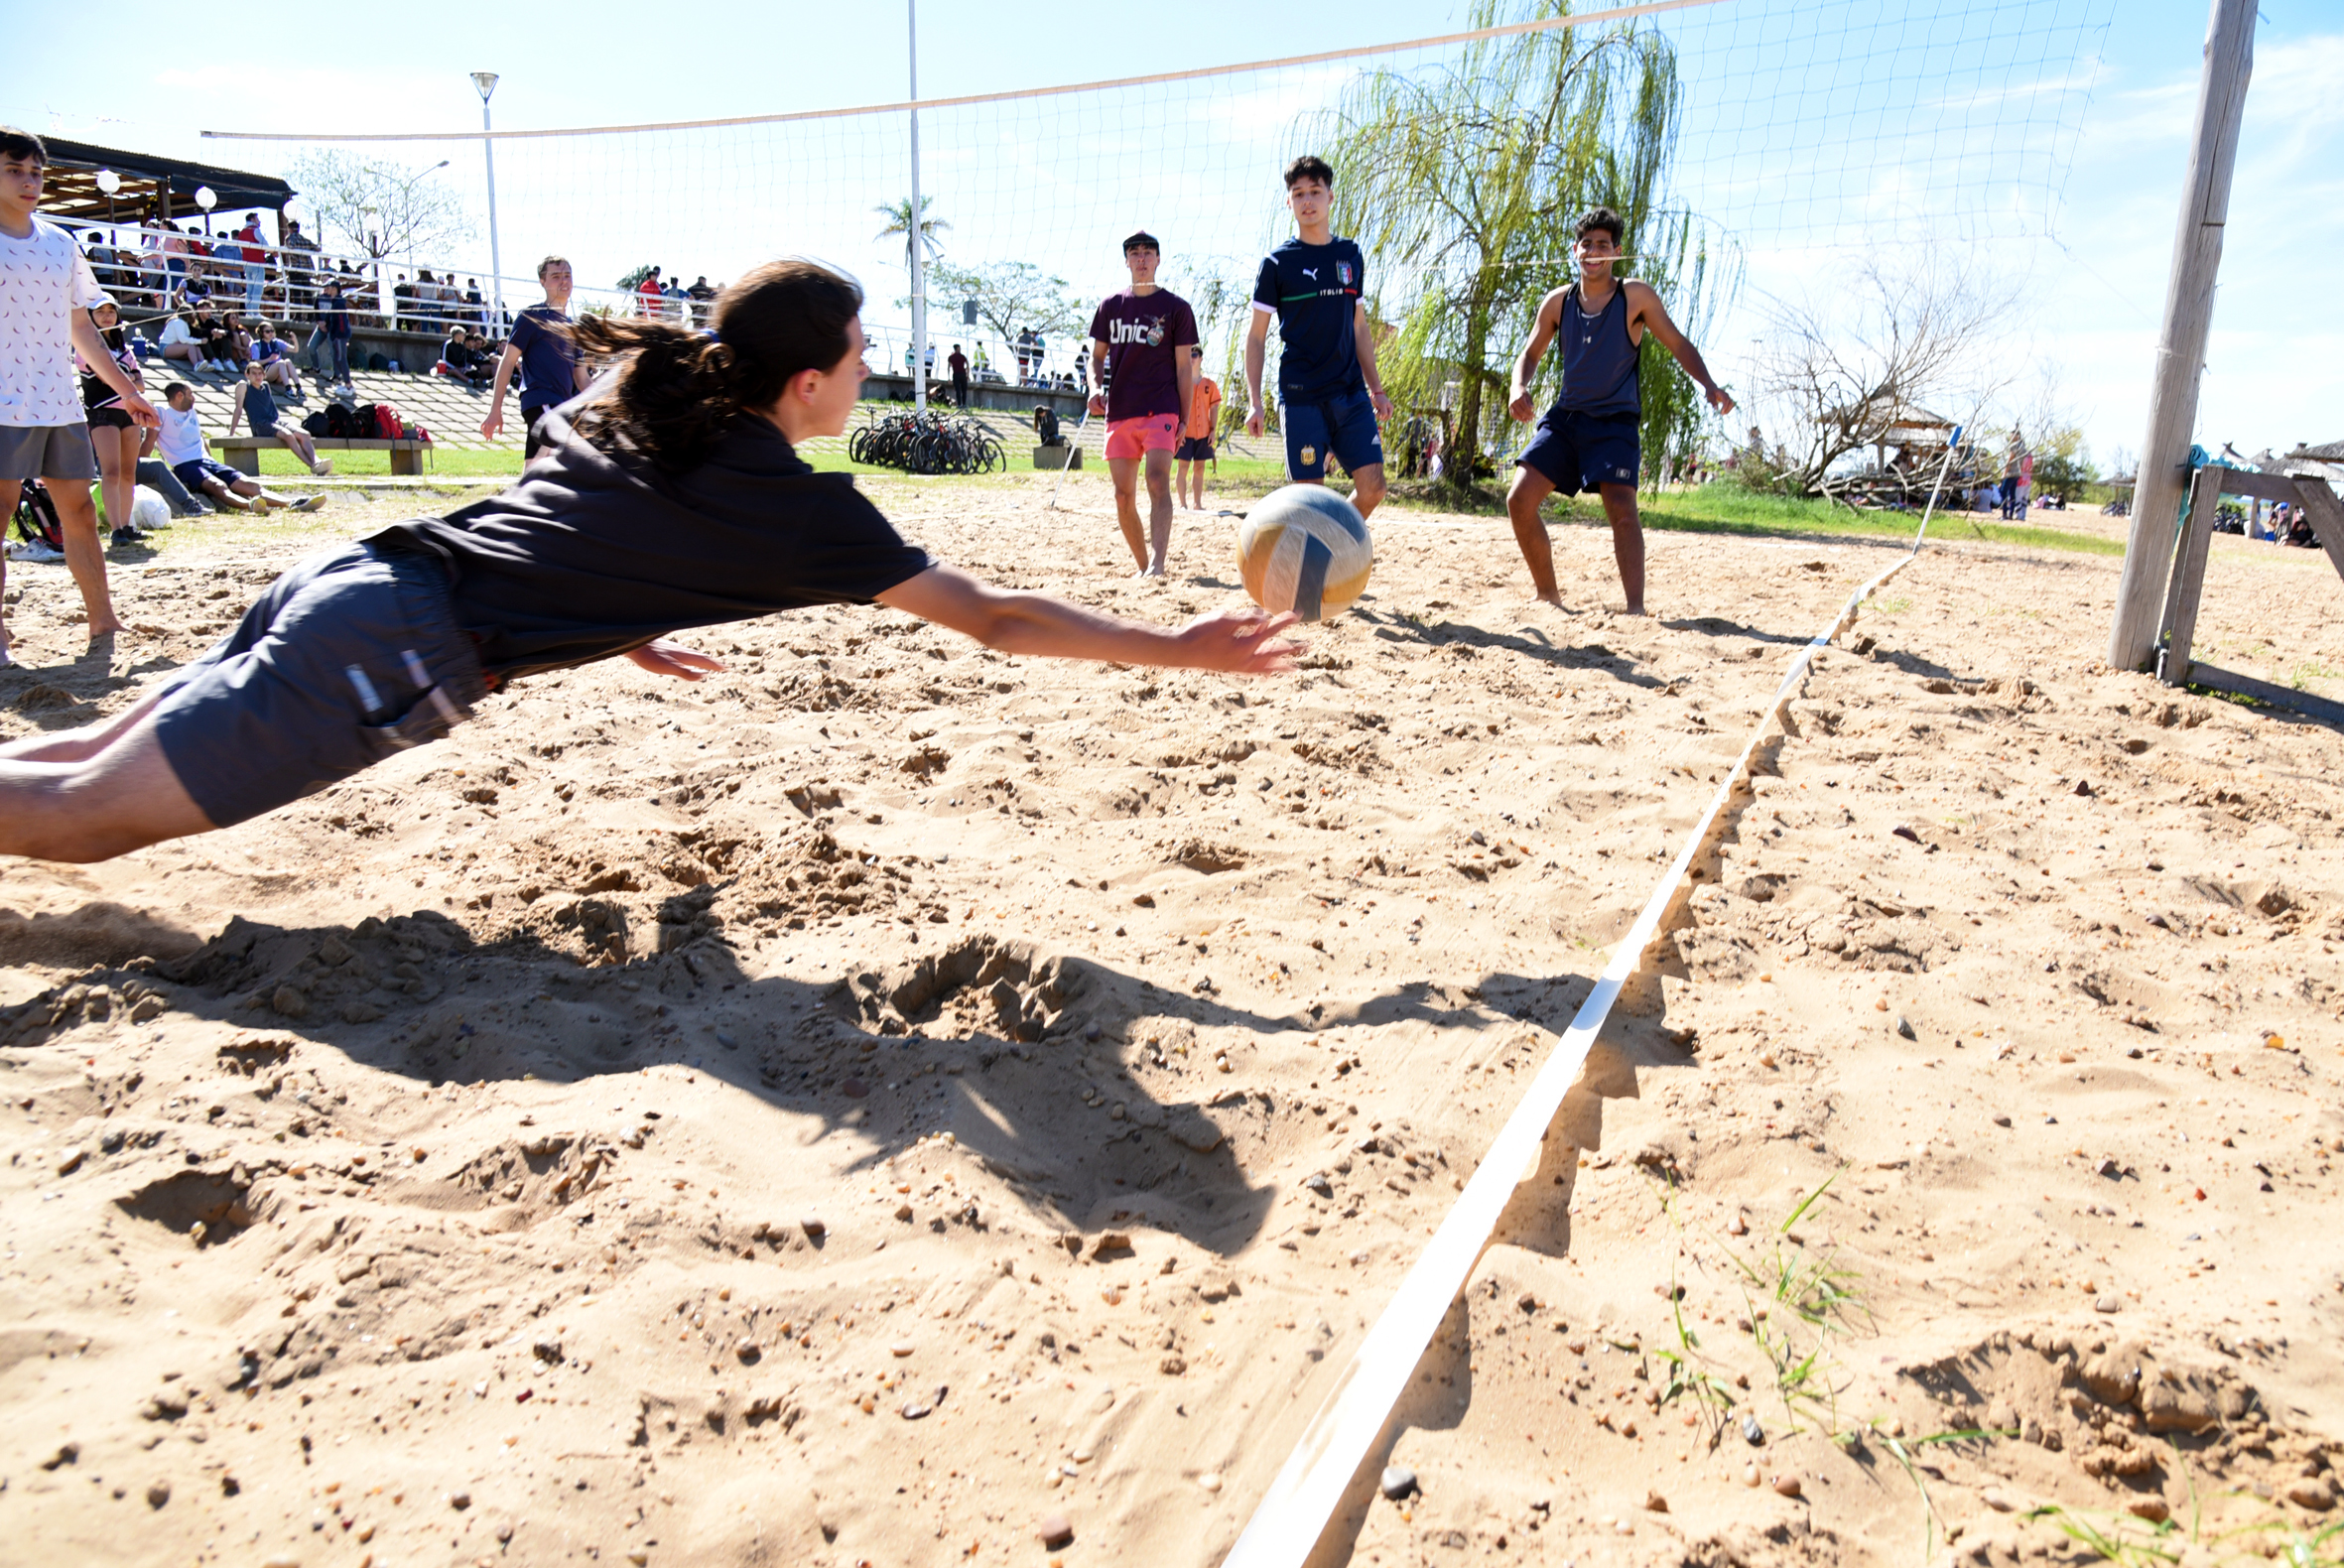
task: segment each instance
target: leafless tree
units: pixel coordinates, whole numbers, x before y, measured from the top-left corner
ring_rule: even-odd
[[[1848,476],[1845,459],[1888,442],[1890,430],[1936,411],[1958,422],[1988,403],[2010,382],[2010,371],[1992,362],[1993,333],[2004,303],[1963,263],[1940,255],[1902,267],[1875,259],[1821,281],[1805,299],[1773,299],[1757,355],[1758,399],[1776,435],[1780,487],[1793,494],[1832,494]]]
[[[293,161],[286,174],[314,215],[316,229],[341,237],[351,250],[378,260],[395,255],[420,255],[436,264],[440,247],[471,236],[474,226],[459,195],[437,177],[437,167],[418,170],[387,161],[331,150],[307,152]]]

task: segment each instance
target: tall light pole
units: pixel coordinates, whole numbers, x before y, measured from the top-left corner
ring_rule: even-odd
[[[927,344],[925,310],[925,259],[919,173],[920,161],[917,107],[910,110],[910,205],[908,214],[909,244],[912,258],[911,275],[912,334],[913,362],[910,369],[914,384],[916,410],[924,413],[927,407],[926,364]],[[909,65],[909,97],[916,105],[917,95],[916,0],[907,0],[907,34]]]
[[[501,263],[496,208],[492,138],[484,134],[483,147],[486,170],[487,202],[491,249],[493,319],[497,330],[501,332],[504,316]],[[484,133],[491,129],[489,100],[500,78],[496,71],[475,71],[470,74],[482,102]]]

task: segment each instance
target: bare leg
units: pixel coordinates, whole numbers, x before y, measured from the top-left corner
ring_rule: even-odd
[[[1146,477],[1150,496],[1150,539],[1151,559],[1144,569],[1152,576],[1165,576],[1174,509],[1171,487],[1172,467],[1171,453],[1167,450],[1148,451],[1145,457]]]
[[[1355,486],[1353,504],[1364,520],[1370,516],[1386,494],[1383,463],[1366,464],[1353,473]]]
[[[204,494],[218,506],[228,511],[243,512],[265,512],[265,506],[255,504],[246,498],[258,494],[257,486],[241,480],[234,490],[214,477],[206,475],[202,487]]]
[[[1136,490],[1141,458],[1108,458],[1108,464],[1112,480],[1118,521],[1139,572],[1145,574],[1149,564],[1146,542],[1142,532],[1136,501]]]
[[[315,474],[326,470],[320,468],[313,440],[306,432],[280,426],[278,439]]]
[[[89,433],[100,470],[100,482],[108,527],[116,530],[130,526],[135,494],[135,470],[139,436],[136,430],[93,426]]]
[[[96,514],[87,480],[47,478],[45,483],[58,509],[67,567],[81,592],[91,640],[124,629],[115,614],[108,587],[102,541],[98,534]]]
[[[1602,501],[1613,532],[1615,551],[1627,600],[1627,612],[1631,615],[1643,615],[1645,579],[1644,548],[1634,486],[1603,483],[1600,487]]]
[[[0,747],[0,762],[74,762],[92,758],[126,734],[155,708],[162,694],[160,687],[129,708],[113,716],[73,729],[27,735]]]
[[[93,757],[65,762],[0,760],[0,852],[75,863],[105,859],[164,840],[210,831],[213,826],[178,780],[162,750],[151,714]]]
[[[1507,508],[1516,541],[1532,577],[1537,599],[1562,608],[1552,561],[1548,531],[1539,514],[1543,500],[1555,490],[1554,482],[1532,466],[1517,466],[1507,496]]]

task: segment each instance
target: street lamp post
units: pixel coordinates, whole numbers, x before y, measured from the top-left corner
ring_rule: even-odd
[[[210,236],[209,218],[217,200],[215,193],[207,186],[199,186],[194,194],[194,198],[203,215],[204,230],[207,240]]]
[[[502,274],[497,219],[493,157],[493,139],[486,134],[491,128],[489,100],[500,78],[499,73],[491,71],[475,71],[470,74],[483,105],[483,147],[486,170],[487,202],[491,249],[493,323],[500,333],[504,320],[504,306],[502,298]]]

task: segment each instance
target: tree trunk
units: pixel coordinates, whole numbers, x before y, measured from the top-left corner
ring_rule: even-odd
[[[1474,293],[1468,304],[1468,323],[1460,383],[1457,438],[1463,449],[1462,455],[1453,447],[1450,467],[1462,487],[1481,475],[1485,461],[1480,430],[1483,371],[1489,334],[1494,274],[1486,269],[1477,280]]]

